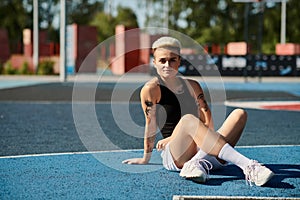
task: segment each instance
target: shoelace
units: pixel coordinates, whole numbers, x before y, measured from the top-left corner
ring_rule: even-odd
[[[260,165],[256,160],[252,160],[250,165],[247,166],[244,173],[245,173],[245,178],[247,186],[248,184],[253,187],[252,182],[256,182],[255,181],[258,177],[258,170],[256,170],[256,169],[261,166]]]
[[[207,173],[207,178],[209,178],[210,173],[209,172],[213,167],[212,163],[207,160],[203,159],[199,159],[197,163],[203,167],[206,171]]]

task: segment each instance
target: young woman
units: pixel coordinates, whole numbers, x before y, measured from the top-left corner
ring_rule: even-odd
[[[242,155],[233,148],[238,141],[246,124],[247,116],[246,112],[241,109],[235,109],[227,118],[219,129],[215,132],[211,112],[205,99],[204,93],[199,83],[193,80],[181,78],[177,76],[179,65],[180,67],[180,52],[181,44],[177,39],[170,37],[162,37],[153,43],[154,65],[157,71],[158,76],[147,82],[143,87],[140,94],[142,107],[145,115],[144,154],[143,158],[133,158],[122,161],[123,163],[130,164],[147,164],[150,160],[155,141],[157,126],[159,127],[164,139],[157,142],[156,148],[162,151],[161,155],[163,161],[163,165],[166,169],[174,171],[180,171],[180,176],[188,179],[192,179],[203,184],[208,178],[209,170],[219,168],[228,162],[232,163],[242,169],[246,177],[246,180],[259,186],[264,185],[274,174],[272,171],[257,162]]]

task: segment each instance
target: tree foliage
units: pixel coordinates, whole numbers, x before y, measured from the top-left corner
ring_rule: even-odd
[[[104,6],[102,2],[86,0],[79,0],[75,1],[71,0],[68,0],[67,3],[67,23],[70,24],[75,23],[79,25],[86,25],[90,23],[98,12],[103,11],[103,8]]]
[[[281,3],[265,3],[263,15],[263,18],[260,17],[260,3],[249,3],[248,26],[245,27],[245,16],[246,3],[236,3],[231,0],[168,0],[169,13],[169,28],[179,31],[191,37],[201,44],[209,44],[213,43],[220,44],[225,44],[234,41],[242,41],[246,40],[245,29],[248,28],[248,42],[249,42],[253,52],[258,52],[259,30],[259,22],[263,19],[262,52],[267,53],[274,53],[276,43],[280,43],[280,31],[281,9]],[[286,33],[288,42],[300,43],[300,16],[299,12],[300,6],[298,0],[289,0],[287,3],[287,26]],[[158,12],[152,13],[148,16],[145,24],[153,24],[152,19],[157,24],[163,25],[164,15],[161,14],[162,10]],[[165,0],[151,0],[147,2],[154,8],[158,5],[162,6]]]
[[[29,14],[24,7],[21,1],[17,0],[1,0],[0,3],[0,28],[4,28],[8,31],[8,35],[10,39],[10,46],[11,52],[16,52],[19,44],[22,42],[22,33],[23,29],[27,27],[29,25],[27,19],[29,19]]]
[[[298,0],[289,0],[287,4],[287,41],[289,42],[293,42],[300,43],[300,11],[299,13],[300,8],[300,4]]]
[[[280,42],[281,3],[266,3],[264,7],[263,18],[259,14],[260,8],[258,3],[249,3],[248,26],[245,26],[245,16],[246,3],[235,3],[231,0],[144,0],[137,3],[141,6],[146,6],[146,10],[145,16],[146,20],[144,26],[159,27],[164,27],[165,20],[168,19],[168,28],[179,31],[189,36],[202,44],[224,44],[234,41],[241,41],[246,39],[245,31],[248,27],[248,40],[253,52],[257,51],[259,38],[259,23],[263,20],[262,53],[274,53],[275,49],[275,44]],[[115,25],[120,24],[124,24],[129,27],[138,27],[137,18],[134,12],[128,8],[118,7],[116,16],[104,12],[104,1],[97,0],[93,1],[89,0],[67,0],[67,20],[68,24],[76,23],[80,25],[93,25],[97,27],[99,32],[99,41],[102,41],[114,34]],[[11,51],[15,52],[19,44],[22,44],[22,32],[24,28],[32,28],[33,24],[32,15],[33,11],[32,0],[0,0],[0,28],[5,28],[9,34]],[[58,42],[58,27],[53,24],[55,17],[59,16],[60,6],[59,7],[60,0],[39,0],[39,21],[41,29],[47,29],[52,41]],[[299,0],[289,0],[287,3],[286,42],[300,43],[300,16],[299,12],[300,8]],[[168,9],[168,18],[164,13]]]
[[[103,41],[113,35],[115,30],[114,28],[116,23],[115,18],[109,14],[107,14],[104,12],[98,12],[90,23],[90,25],[97,27],[98,33],[98,40],[99,42]]]
[[[126,26],[126,27],[133,28],[137,28],[138,26],[137,18],[135,14],[132,9],[124,7],[118,6],[118,13],[116,17],[116,21],[118,24],[122,24]]]
[[[98,12],[94,18],[90,23],[90,25],[96,26],[98,31],[98,41],[101,42],[113,35],[115,34],[115,26],[119,24],[122,24],[130,28],[138,28],[138,25],[137,18],[134,12],[130,8],[122,7],[119,6],[117,10],[118,12],[117,16],[115,17],[110,14],[104,13],[106,12]]]

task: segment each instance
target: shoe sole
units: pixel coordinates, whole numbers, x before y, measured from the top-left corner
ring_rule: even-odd
[[[262,186],[268,182],[275,174],[270,170],[268,172],[263,178],[264,181],[263,182],[255,183],[256,186]]]
[[[180,176],[188,180],[191,180],[198,183],[204,183],[206,182],[206,178],[204,173],[199,175],[189,176],[188,176],[185,174],[180,173]]]
[[[187,179],[197,183],[205,183],[206,182],[206,178],[204,177],[192,177],[188,178],[185,179]]]

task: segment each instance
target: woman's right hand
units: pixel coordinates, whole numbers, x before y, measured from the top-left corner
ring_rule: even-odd
[[[146,159],[142,158],[133,158],[129,159],[122,161],[123,164],[147,164],[148,162]]]

